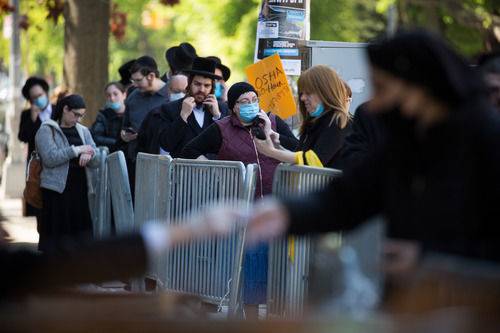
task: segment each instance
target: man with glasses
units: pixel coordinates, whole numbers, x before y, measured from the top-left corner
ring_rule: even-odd
[[[158,107],[167,101],[168,95],[168,87],[160,78],[156,61],[152,57],[146,56],[142,56],[135,61],[130,70],[131,76],[131,81],[136,88],[125,100],[125,112],[123,118],[123,123],[120,135],[121,140],[126,143],[121,148],[126,155],[127,165],[129,169],[130,185],[134,187],[135,162],[137,150],[137,134],[144,120],[150,111]]]
[[[215,74],[216,68],[216,64],[212,59],[198,57],[194,59],[192,69],[184,72],[188,74],[188,90],[187,95],[183,98],[163,105],[160,112],[165,115],[164,119],[160,127],[159,141],[161,149],[169,153],[174,158],[179,156],[184,146],[217,120],[221,119],[229,114],[227,104],[218,102],[214,94],[215,85],[215,81],[223,78]]]

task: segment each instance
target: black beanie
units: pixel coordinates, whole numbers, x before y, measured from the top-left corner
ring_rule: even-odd
[[[258,95],[258,94],[254,87],[250,84],[246,82],[240,82],[233,84],[228,91],[227,101],[228,105],[228,108],[232,111],[237,100],[242,94],[249,92],[253,92]]]

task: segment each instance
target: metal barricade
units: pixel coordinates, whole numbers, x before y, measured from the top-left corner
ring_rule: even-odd
[[[108,155],[106,162],[108,174],[109,187],[114,217],[116,232],[118,234],[130,233],[133,229],[134,215],[131,192],[129,183],[128,174],[125,158],[122,151],[118,151]]]
[[[231,295],[232,312],[238,303],[238,299],[244,242],[244,232],[236,229],[230,237],[213,237],[204,241],[190,242],[182,245],[166,254],[164,289],[201,296],[205,301],[219,304],[226,303],[231,289],[235,288],[235,294]],[[167,206],[168,223],[175,224],[207,205],[211,203],[224,203],[231,205],[235,203],[237,199],[244,200],[248,203],[252,200],[255,189],[255,175],[254,166],[245,167],[242,162],[226,161],[210,161],[174,159],[169,170],[170,185]]]
[[[106,161],[109,151],[107,147],[98,147],[100,159],[99,167],[95,169],[90,169],[93,174],[93,178],[92,191],[89,195],[89,203],[90,211],[93,223],[93,230],[94,238],[99,239],[107,237],[111,234],[111,212],[110,197],[107,178],[108,172],[106,165]]]
[[[269,317],[278,317],[297,318],[302,315],[307,294],[311,248],[311,240],[309,236],[291,236],[271,242],[269,249],[267,304],[267,312]],[[276,169],[273,180],[273,194],[279,198],[285,198],[293,196],[304,195],[312,191],[324,188],[333,178],[341,176],[341,171],[333,169],[281,164]]]

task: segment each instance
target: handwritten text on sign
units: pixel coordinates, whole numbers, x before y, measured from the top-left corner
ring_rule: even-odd
[[[277,53],[245,68],[249,83],[253,85],[259,94],[260,106],[266,112],[270,111],[284,119],[288,118],[296,113],[296,105],[283,68],[281,60]]]

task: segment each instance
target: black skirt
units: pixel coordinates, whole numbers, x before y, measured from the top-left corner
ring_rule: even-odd
[[[86,179],[85,168],[77,167],[70,165],[66,185],[64,192],[60,193],[47,189],[42,188],[43,206],[41,214],[39,250],[45,252],[60,252],[68,245],[77,241],[92,238],[92,223],[89,209],[87,193],[87,183]]]

